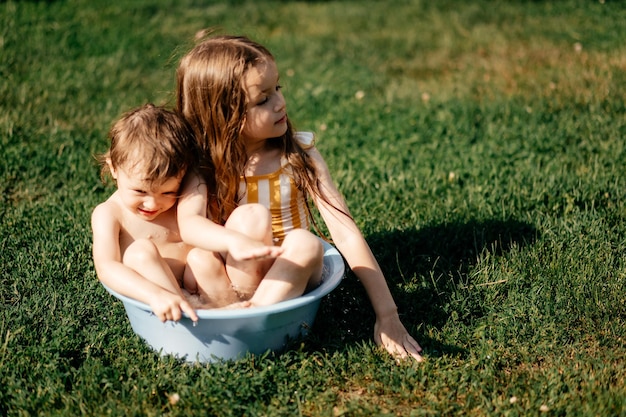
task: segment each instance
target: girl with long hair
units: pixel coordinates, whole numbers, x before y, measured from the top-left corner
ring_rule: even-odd
[[[200,152],[204,175],[188,178],[179,204],[178,217],[182,239],[193,246],[220,254],[225,264],[227,281],[206,283],[206,294],[213,292],[211,287],[223,289],[229,286],[245,306],[265,305],[296,297],[319,284],[322,276],[323,252],[320,239],[309,230],[313,220],[309,207],[311,201],[319,211],[334,243],[365,288],[376,314],[374,340],[391,353],[403,358],[409,356],[421,361],[421,348],[401,323],[396,306],[380,267],[351,215],[343,198],[333,182],[327,165],[315,146],[313,134],[294,131],[288,116],[286,103],[281,90],[276,62],[268,49],[246,37],[234,36],[214,36],[203,39],[182,58],[177,70],[177,109],[192,126]],[[250,214],[246,216],[240,212],[250,207]],[[239,248],[231,239],[238,240]]]

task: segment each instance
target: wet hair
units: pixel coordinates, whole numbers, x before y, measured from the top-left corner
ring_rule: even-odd
[[[225,35],[201,38],[197,44],[182,58],[177,69],[177,110],[191,123],[201,154],[204,177],[209,189],[211,204],[208,209],[214,221],[223,223],[237,206],[241,197],[239,186],[248,158],[242,136],[242,130],[245,124],[248,99],[245,88],[245,76],[251,68],[266,62],[275,62],[274,58],[268,49],[246,37]],[[285,135],[268,140],[268,145],[281,149],[283,157],[287,158],[296,187],[303,193],[308,202],[310,192],[323,197],[312,159],[295,139],[295,132],[289,120]],[[309,218],[313,219],[309,209]]]
[[[143,175],[142,180],[158,184],[166,181],[171,178],[183,175],[191,169],[195,168],[197,164],[196,142],[191,128],[184,118],[176,112],[149,103],[124,114],[112,127],[109,132],[110,146],[109,150],[99,157],[102,168],[101,175],[104,180],[109,171],[107,161],[116,169],[120,168],[132,172],[138,172]]]

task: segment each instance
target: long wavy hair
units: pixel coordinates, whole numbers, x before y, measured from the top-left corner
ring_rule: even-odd
[[[245,77],[249,69],[264,62],[275,61],[269,50],[246,37],[238,36],[214,36],[201,39],[181,60],[177,69],[177,109],[189,122],[194,130],[197,142],[201,152],[203,177],[209,188],[209,213],[214,221],[222,224],[239,204],[239,185],[248,160],[241,132],[245,123],[248,100],[244,86]],[[281,149],[282,154],[288,161],[295,184],[308,201],[310,192],[324,199],[312,159],[294,138],[294,130],[289,120],[285,135],[268,140],[268,145]],[[309,208],[309,217],[315,225]]]

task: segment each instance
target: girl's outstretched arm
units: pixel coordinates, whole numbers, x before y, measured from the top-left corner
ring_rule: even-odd
[[[314,147],[307,151],[315,163],[321,185],[321,189],[328,201],[314,195],[315,203],[327,226],[334,243],[365,288],[376,315],[374,340],[379,346],[383,346],[390,354],[404,358],[410,356],[419,361],[423,360],[420,354],[422,349],[400,321],[397,308],[380,267],[358,227],[349,215],[349,210],[343,198],[333,182],[326,164],[319,152]]]
[[[184,242],[198,248],[213,252],[229,253],[232,258],[238,261],[278,257],[282,252],[282,248],[275,246],[269,246],[260,241],[254,240],[243,234],[220,225],[208,218],[208,193],[206,185],[198,175],[190,175],[186,180],[177,208],[177,216],[181,237]]]

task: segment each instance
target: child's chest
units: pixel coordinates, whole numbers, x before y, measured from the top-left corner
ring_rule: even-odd
[[[152,221],[148,221],[132,216],[126,216],[122,220],[120,235],[120,247],[123,253],[130,244],[139,239],[146,239],[152,241],[162,254],[173,252],[186,251],[188,247],[182,241],[179,233],[175,211],[171,210],[170,212],[163,213],[156,219]]]

